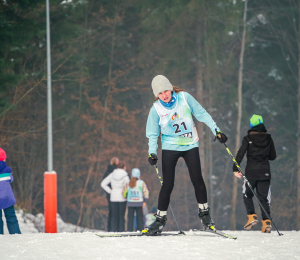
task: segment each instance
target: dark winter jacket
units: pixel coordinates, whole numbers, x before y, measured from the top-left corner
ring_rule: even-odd
[[[276,156],[276,152],[274,144],[271,135],[266,133],[267,131],[263,123],[249,129],[247,136],[243,138],[242,144],[236,156],[236,162],[240,165],[245,154],[247,151],[247,163],[245,173],[247,179],[262,180],[271,179],[271,174],[269,160],[275,160]],[[234,163],[233,168],[233,172],[239,171]]]
[[[114,171],[117,167],[116,165],[109,165],[108,164],[107,169],[104,174],[103,177],[102,181],[103,180],[108,176],[108,175]],[[108,198],[109,196],[110,198],[110,194],[105,191]],[[111,188],[111,187],[110,183],[108,186]]]
[[[0,210],[10,207],[16,203],[16,200],[10,184],[13,180],[13,177],[11,168],[9,166],[8,167],[4,161],[0,161]]]

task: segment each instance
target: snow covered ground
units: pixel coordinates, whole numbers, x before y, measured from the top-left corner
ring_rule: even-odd
[[[64,223],[58,214],[58,232],[64,233],[50,234],[41,233],[44,227],[43,224],[44,219],[42,213],[36,216],[29,214],[25,214],[21,211],[17,211],[17,215],[20,225],[22,235],[8,235],[0,236],[0,260],[15,259],[31,259],[35,260],[46,259],[61,259],[65,260],[90,259],[118,259],[122,260],[129,259],[161,259],[165,260],[172,259],[200,259],[211,260],[220,259],[229,260],[238,259],[255,260],[260,259],[275,260],[300,259],[300,231],[283,231],[284,236],[279,236],[275,230],[270,234],[263,234],[259,231],[225,231],[226,233],[238,237],[237,241],[220,237],[205,233],[201,235],[195,235],[190,231],[186,232],[187,236],[141,237],[118,237],[102,238],[95,236],[96,233],[101,234],[106,233],[102,231],[90,230],[87,232],[82,232],[88,230],[83,228],[79,228],[79,232],[74,233],[76,226],[68,223]]]
[[[182,259],[186,260],[191,259],[225,259],[223,260],[244,259],[250,260],[265,259],[269,260],[274,259],[300,259],[300,232],[292,231],[284,231],[281,237],[275,232],[268,234],[263,234],[258,231],[227,231],[227,233],[237,236],[238,240],[233,240],[220,237],[211,236],[210,234],[194,235],[188,231],[186,236],[154,237],[126,237],[104,238],[97,237],[94,232],[46,234],[42,233],[4,236],[0,236],[0,259],[62,259],[66,260],[87,259],[119,259],[123,260],[128,259]]]

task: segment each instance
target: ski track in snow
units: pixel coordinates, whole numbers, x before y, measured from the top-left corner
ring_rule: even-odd
[[[207,234],[194,235],[190,232],[186,232],[187,236],[153,237],[112,237],[102,238],[98,237],[93,232],[75,233],[65,233],[49,234],[41,233],[33,234],[11,235],[0,236],[0,260],[13,259],[62,259],[66,260],[87,259],[119,259],[123,260],[132,259],[182,259],[186,260],[191,259],[231,259],[245,259],[249,260],[266,259],[270,260],[275,259],[300,259],[300,231],[283,231],[284,236],[279,236],[275,230],[270,234],[263,234],[258,231],[224,231],[239,238],[236,240],[228,239]],[[96,234],[103,234],[103,232],[99,232]]]

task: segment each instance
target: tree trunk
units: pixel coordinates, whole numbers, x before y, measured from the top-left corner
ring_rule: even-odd
[[[297,162],[298,166],[297,173],[297,207],[296,205],[297,211],[297,215],[296,220],[297,226],[297,230],[300,230],[300,42],[299,44],[300,36],[300,32],[299,30],[298,33],[298,131],[297,150]],[[298,1],[298,14],[300,11],[300,1]],[[300,14],[298,19],[299,23],[299,29],[300,31]]]
[[[101,140],[97,153],[97,159],[100,157],[104,143],[105,137],[104,139],[105,129],[106,118],[107,112],[108,102],[110,97],[110,93],[113,86],[112,73],[113,66],[114,60],[115,49],[116,33],[116,28],[118,20],[119,6],[116,6],[115,8],[114,21],[112,31],[112,36],[111,47],[110,58],[108,74],[108,88],[106,93],[106,97],[104,103],[103,116],[102,114],[103,120],[101,132]],[[99,182],[98,178],[101,177],[97,174],[100,170],[101,163],[99,160],[96,165],[96,179],[94,183],[93,188],[94,189],[96,188]]]
[[[202,61],[201,63],[202,57],[201,35],[201,28],[199,18],[198,18],[196,22],[196,53],[197,59],[196,70],[196,94],[197,100],[202,106],[203,104],[203,74]],[[203,178],[205,179],[206,171],[205,158],[204,147],[205,149],[204,140],[204,128],[203,123],[199,122],[197,124],[197,129],[199,137],[199,149],[201,165]]]
[[[118,7],[116,7],[115,12],[112,35],[111,54],[108,75],[108,80],[109,86],[108,88],[104,106],[103,115],[103,121],[101,133],[101,141],[100,146],[96,155],[96,159],[97,161],[101,154],[101,149],[103,148],[104,138],[105,127],[106,113],[110,91],[112,87],[112,67],[114,59],[115,40],[116,40],[115,34],[116,24],[117,26]],[[80,223],[82,216],[84,204],[83,203],[83,199],[85,195],[86,189],[89,183],[90,178],[93,171],[94,166],[94,162],[91,162],[91,163],[85,185],[83,190],[82,193],[80,201],[80,210],[79,217],[77,223],[76,229],[77,231],[77,227]],[[98,172],[100,168],[100,162],[98,161],[96,165],[96,172]],[[95,188],[98,183],[99,182],[95,181],[93,186],[93,190]],[[93,150],[92,152],[91,150],[90,155],[94,154]]]
[[[65,136],[66,136],[65,129],[65,119],[64,117],[61,121],[62,135],[63,135],[62,140],[62,151],[61,171],[59,175],[59,181],[58,183],[59,187],[59,191],[58,210],[62,219],[66,222],[66,209],[65,211],[66,205],[65,201],[66,195],[66,170],[65,172],[66,164],[66,144],[65,146],[66,141]],[[61,111],[65,112],[65,91],[64,84],[61,84]]]
[[[211,213],[211,215],[213,215],[214,209],[214,196],[213,179],[213,170],[212,153],[212,133],[210,132],[209,131],[208,138],[207,148],[208,152],[208,163],[209,171],[208,169],[209,177],[209,205]]]
[[[213,180],[213,176],[212,145],[212,141],[213,137],[211,131],[208,131],[207,144],[207,157],[206,164],[208,168],[209,180],[209,189],[208,196],[209,206],[211,211],[211,215],[213,215],[214,209],[214,197]],[[210,109],[213,105],[212,100],[212,88],[210,70],[210,62],[208,48],[208,44],[207,39],[208,41],[207,34],[207,18],[205,18],[205,25],[204,29],[205,45],[206,65],[206,81],[208,92],[208,99],[209,103],[208,106]]]
[[[247,0],[245,0],[244,8],[243,23],[243,31],[241,43],[241,48],[239,64],[238,83],[238,112],[236,130],[236,139],[235,148],[235,152],[236,154],[238,150],[240,145],[240,130],[241,126],[242,110],[242,90],[243,70],[243,66],[244,54],[245,46],[246,30],[246,26],[247,4]],[[234,177],[233,185],[232,200],[232,207],[231,226],[232,230],[236,230],[236,215],[237,193],[237,182],[238,178]]]
[[[297,173],[297,215],[296,220],[297,226],[297,230],[300,230],[300,53],[299,55],[298,74],[299,75],[298,84],[298,137],[297,144],[297,162],[298,166]],[[299,50],[300,52],[300,49]]]
[[[94,166],[94,162],[92,161],[90,164],[90,166],[88,172],[87,178],[85,184],[85,185],[81,194],[80,203],[79,217],[78,218],[75,230],[76,233],[77,231],[77,229],[80,224],[82,217],[84,206],[84,202],[83,202],[85,195],[86,190],[92,173],[93,171]]]

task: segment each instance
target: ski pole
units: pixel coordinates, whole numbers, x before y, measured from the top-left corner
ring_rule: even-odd
[[[280,237],[281,236],[284,234],[280,233],[275,224],[271,218],[268,214],[263,206],[259,200],[251,185],[245,175],[241,168],[236,161],[235,157],[232,154],[226,144],[225,142],[224,145],[228,153],[231,157],[233,161],[237,167],[240,173],[241,171],[242,175],[242,176],[247,184],[254,195],[260,206],[263,210],[264,212],[276,229]],[[217,130],[216,131],[217,133]]]
[[[171,206],[171,204],[169,204],[171,211],[176,223],[178,230],[180,231],[179,234],[184,234],[185,236],[185,233],[181,230],[180,229],[177,221],[175,215]],[[159,180],[161,184],[162,185],[163,185],[163,181],[159,173],[158,168],[155,164],[154,166],[156,170],[156,172],[158,176]]]

